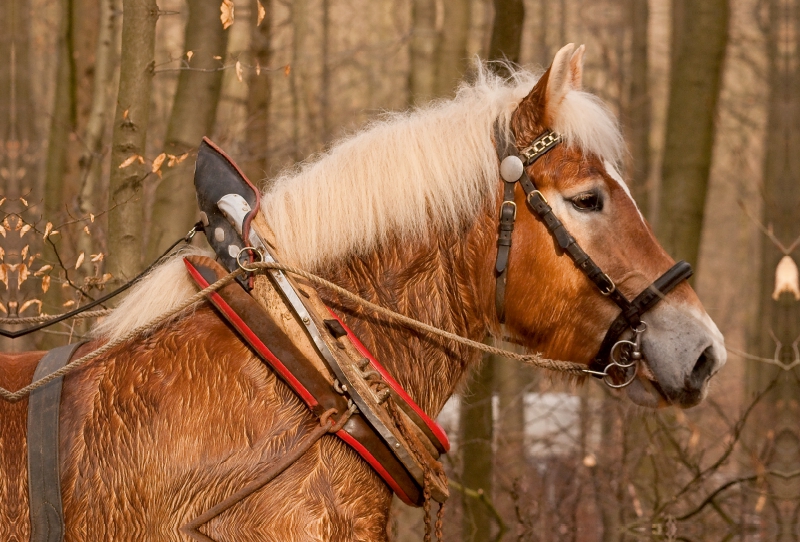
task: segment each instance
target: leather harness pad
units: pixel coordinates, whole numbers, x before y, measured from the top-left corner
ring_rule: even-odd
[[[334,407],[340,414],[347,409],[347,400],[335,391],[326,379],[294,344],[290,338],[271,320],[259,303],[237,284],[230,284],[209,296],[210,301],[226,321],[232,325],[237,332],[317,416]],[[423,503],[424,496],[413,478],[371,426],[359,413],[355,413],[336,435],[344,441],[365,460],[398,495],[407,504],[419,506]],[[203,288],[225,276],[227,272],[217,263],[208,257],[190,256],[183,259],[191,276]]]
[[[60,377],[31,392],[28,401],[27,437],[28,453],[29,502],[31,529],[30,542],[61,542],[64,537],[64,520],[62,504],[59,456],[59,421],[60,403],[63,377]],[[66,365],[74,353],[84,342],[80,342],[56,348],[50,351],[39,361],[33,377],[34,382],[48,375]]]
[[[260,193],[249,181],[234,162],[218,147],[207,138],[204,138],[198,150],[194,179],[198,204],[207,239],[223,266],[229,270],[238,269],[236,257],[240,249],[247,245],[241,240],[249,238],[250,225],[260,206]],[[224,197],[233,194],[239,195],[248,203],[249,210],[241,227],[241,236],[218,206],[219,201]],[[240,283],[249,290],[252,286],[249,278],[239,278]]]

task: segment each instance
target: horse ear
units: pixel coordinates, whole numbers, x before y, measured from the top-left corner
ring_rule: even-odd
[[[557,52],[551,65],[542,76],[528,95],[520,104],[519,109],[520,116],[527,120],[524,124],[534,123],[544,127],[552,127],[559,106],[568,92],[575,88],[580,88],[582,73],[582,61],[584,46],[579,47],[576,51],[574,44],[568,44]]]
[[[582,90],[583,57],[585,50],[585,45],[582,45],[575,50],[570,59],[570,82],[572,90]]]

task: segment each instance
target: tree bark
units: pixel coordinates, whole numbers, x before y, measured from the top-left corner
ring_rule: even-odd
[[[524,393],[524,385],[519,364],[510,364],[493,356],[485,356],[480,370],[476,376],[472,393],[464,398],[462,404],[463,466],[462,477],[465,488],[482,489],[491,500],[494,474],[492,391],[495,386],[494,375],[498,374],[500,397],[500,411],[510,413],[502,422],[503,435],[506,439],[504,445],[517,450],[524,459],[524,423],[522,397]],[[520,0],[495,0],[495,15],[490,48],[490,60],[506,59],[515,63],[519,61],[524,17],[524,8]],[[484,504],[466,497],[462,501],[464,505],[463,540],[489,540],[493,519]]]
[[[492,359],[484,359],[469,388],[469,394],[465,394],[462,401],[460,423],[460,446],[463,459],[462,484],[465,488],[479,491],[491,498],[493,491],[493,416],[492,407],[494,364]],[[491,540],[493,519],[485,504],[478,499],[463,495],[462,540],[470,542],[481,542]]]
[[[797,35],[800,28],[800,2],[773,0],[769,4],[770,18],[768,41],[770,94],[769,99],[766,153],[764,167],[762,222],[770,228],[777,243],[766,238],[762,239],[759,305],[758,314],[753,326],[750,350],[763,357],[789,365],[796,360],[796,346],[800,336],[800,302],[791,292],[775,293],[776,269],[783,258],[791,258],[796,265],[798,249],[790,251],[789,247],[800,241],[797,212],[800,207],[800,155],[797,151],[800,146],[800,42]],[[789,473],[800,469],[800,433],[797,426],[798,411],[797,398],[800,394],[800,367],[787,371],[773,365],[749,362],[746,373],[746,396],[750,399],[774,381],[776,385],[755,412],[746,440],[752,454],[756,455],[766,468]],[[789,533],[797,521],[788,511],[794,509],[799,482],[795,479],[773,478],[769,479],[769,502],[764,511],[776,515],[765,520],[777,525],[776,532]]]
[[[519,63],[520,57],[521,43],[525,11],[523,0],[494,0],[495,16],[489,51],[489,59],[494,60],[507,59],[514,63]]]
[[[696,267],[714,138],[714,122],[728,33],[728,0],[707,0],[700,2],[689,0],[674,0],[673,50],[668,114],[657,231],[660,240],[668,252],[676,259],[685,259]]]
[[[123,0],[122,49],[120,64],[120,78],[112,140],[111,172],[109,189],[108,258],[108,270],[117,281],[124,281],[133,278],[141,268],[143,241],[143,217],[142,184],[149,172],[149,165],[144,158],[149,117],[151,84],[154,67],[155,26],[158,16],[158,9],[155,0]],[[132,157],[141,157],[141,162],[137,159],[125,167],[119,167]]]
[[[272,2],[268,0],[262,0],[262,5],[265,11],[264,19],[259,26],[255,26],[252,34],[250,48],[255,64],[260,67],[260,74],[254,70],[250,72],[247,103],[248,119],[246,139],[247,151],[247,159],[243,165],[243,170],[250,180],[254,182],[264,178],[267,174],[269,169],[269,148],[270,114],[269,110],[272,86],[269,69],[272,57],[271,48]]]
[[[469,62],[467,49],[471,19],[471,0],[450,0],[443,2],[444,16],[437,54],[435,95],[440,96],[446,96],[452,94],[463,77]]]
[[[649,10],[647,0],[626,0],[631,37],[630,77],[627,100],[624,115],[632,165],[629,169],[632,192],[643,215],[649,219],[651,210],[650,201],[653,190],[649,183],[650,157],[651,102],[648,79],[649,74],[648,55],[648,28]]]
[[[429,101],[435,96],[436,82],[436,65],[435,61],[439,38],[439,33],[437,27],[437,11],[436,0],[412,0],[412,35],[410,45],[409,98],[409,105],[420,105]]]
[[[213,129],[222,83],[223,73],[215,56],[220,57],[225,55],[227,43],[227,31],[223,29],[220,19],[219,4],[206,0],[189,0],[187,4],[189,13],[185,31],[185,51],[194,53],[189,62],[190,68],[181,71],[166,134],[163,152],[173,156],[180,156],[197,148],[203,136],[210,136]],[[148,261],[154,260],[170,245],[188,231],[196,220],[197,213],[195,193],[193,182],[194,159],[187,159],[171,167],[162,166],[162,179],[157,188],[152,216],[147,257]]]

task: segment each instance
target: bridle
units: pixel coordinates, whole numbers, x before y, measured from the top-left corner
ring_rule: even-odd
[[[503,200],[500,207],[498,249],[495,268],[496,274],[496,288],[495,303],[499,321],[503,324],[505,313],[505,294],[508,271],[509,256],[517,210],[514,196],[517,183],[523,188],[529,208],[546,227],[560,248],[598,289],[600,293],[613,301],[622,310],[610,326],[597,353],[584,372],[598,378],[602,378],[609,387],[622,388],[632,383],[636,376],[636,366],[642,358],[641,337],[648,327],[640,318],[683,281],[689,278],[693,272],[690,264],[680,260],[631,301],[617,289],[615,283],[588,255],[580,246],[553,211],[547,200],[527,174],[525,169],[562,142],[562,136],[548,129],[533,141],[531,145],[518,151],[516,144],[508,141],[502,151],[503,156],[500,166],[504,187]],[[618,340],[627,329],[631,329],[635,335],[633,340]],[[501,140],[499,130],[496,134],[499,151]]]

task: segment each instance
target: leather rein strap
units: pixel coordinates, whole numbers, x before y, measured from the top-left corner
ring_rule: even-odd
[[[505,145],[503,162],[510,157],[516,157],[522,165],[521,170],[514,169],[513,158],[511,168],[505,168],[501,165],[501,172],[510,169],[513,173],[510,178],[503,177],[504,185],[504,196],[500,208],[498,246],[496,265],[496,311],[501,324],[505,316],[505,292],[507,280],[509,257],[516,214],[515,191],[517,183],[523,188],[529,208],[546,227],[560,248],[597,287],[601,294],[611,299],[622,311],[612,323],[603,340],[600,349],[587,368],[587,373],[599,378],[605,377],[605,370],[610,362],[611,349],[628,327],[635,330],[641,325],[641,316],[659,302],[667,294],[693,273],[691,265],[684,261],[679,261],[630,302],[617,288],[615,283],[591,258],[580,246],[553,211],[547,200],[525,170],[562,141],[561,135],[548,130],[533,141],[531,145],[518,152],[515,144],[509,141]],[[499,149],[500,135],[498,131],[496,135]],[[519,170],[519,178],[513,178]]]

